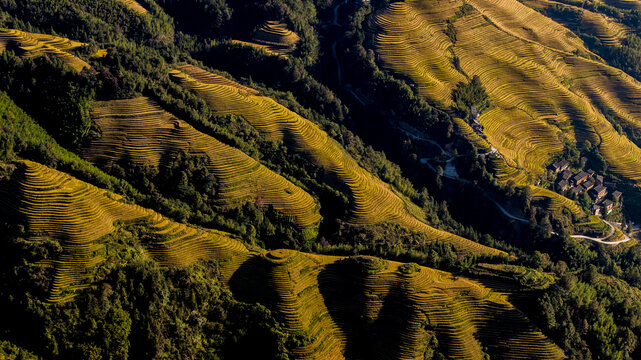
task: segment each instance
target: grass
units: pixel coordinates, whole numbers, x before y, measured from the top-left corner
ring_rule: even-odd
[[[296,224],[302,227],[314,226],[320,221],[319,206],[312,196],[286,179],[267,168],[241,151],[225,144],[195,129],[187,123],[162,110],[156,103],[144,97],[134,99],[97,102],[92,112],[92,118],[100,129],[102,134],[100,138],[91,142],[84,150],[85,157],[94,163],[108,166],[119,159],[129,159],[138,165],[149,164],[155,167],[160,166],[183,151],[208,157],[208,167],[218,180],[217,198],[221,206],[234,207],[247,202],[255,202],[260,197],[265,205],[270,205],[285,214],[291,216]]]
[[[345,191],[349,198],[351,208],[349,222],[356,224],[371,224],[389,222],[398,224],[412,230],[424,233],[433,241],[443,241],[452,243],[459,250],[468,253],[499,255],[503,252],[479,244],[450,233],[433,228],[412,214],[417,206],[395,194],[391,187],[359,166],[355,160],[334,140],[325,132],[312,122],[287,109],[270,98],[257,95],[247,90],[226,84],[229,80],[186,64],[173,72],[173,78],[183,86],[194,91],[219,113],[229,113],[241,115],[270,141],[285,141],[290,148],[305,155],[313,162],[325,169],[328,181],[335,186]]]
[[[502,153],[509,165],[516,165],[533,177],[544,173],[543,165],[562,150],[562,142],[559,136],[577,142],[589,141],[598,147],[613,172],[636,182],[641,182],[641,150],[625,136],[618,133],[600,111],[611,112],[637,130],[641,125],[641,85],[623,72],[599,62],[576,54],[591,55],[578,38],[565,28],[515,0],[473,0],[466,2],[475,8],[453,22],[456,35],[456,43],[444,34],[445,20],[453,16],[463,2],[439,3],[420,0],[393,3],[376,17],[376,48],[385,67],[410,77],[419,85],[420,94],[446,107],[451,105],[451,91],[459,81],[468,81],[447,59],[454,55],[459,58],[461,70],[469,76],[478,75],[488,92],[493,108],[481,117],[489,142]]]
[[[0,29],[0,52],[9,49],[16,51],[20,56],[29,58],[40,56],[44,54],[50,54],[58,58],[74,70],[78,72],[90,67],[86,62],[67,51],[84,45],[83,43],[56,36],[51,35],[30,33],[18,30],[10,29]]]
[[[62,251],[56,258],[44,260],[43,264],[54,268],[52,284],[47,301],[54,303],[68,301],[76,295],[76,291],[89,285],[94,267],[104,261],[104,244],[99,239],[115,230],[114,223],[137,220],[145,222],[156,240],[147,244],[149,253],[163,266],[187,266],[202,258],[226,258],[248,252],[242,243],[228,234],[216,231],[201,229],[173,222],[150,210],[123,202],[120,196],[86,183],[66,174],[31,161],[25,160],[19,162],[10,185],[0,190],[2,194],[1,204],[24,220],[28,240],[38,242],[49,238],[61,244]]]

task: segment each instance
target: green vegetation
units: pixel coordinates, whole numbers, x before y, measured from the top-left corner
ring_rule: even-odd
[[[641,357],[641,246],[634,240],[615,246],[570,238],[569,234],[603,235],[610,228],[595,217],[586,217],[590,201],[582,197],[574,201],[549,190],[549,163],[566,158],[575,169],[585,161],[623,192],[620,238],[632,219],[638,219],[641,89],[637,81],[641,6],[631,0],[474,0],[438,2],[424,0],[353,2],[314,0],[77,0],[0,0],[0,358],[93,359],[201,359],[512,358],[633,359]],[[472,108],[478,109],[480,126],[469,122]]]
[[[464,119],[468,118],[470,115],[470,110],[473,106],[477,109],[477,113],[480,114],[490,105],[488,96],[479,78],[476,74],[469,83],[458,83],[456,88],[452,90],[452,99],[458,116]]]

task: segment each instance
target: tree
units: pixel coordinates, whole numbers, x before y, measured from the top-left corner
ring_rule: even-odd
[[[105,345],[106,358],[112,360],[127,360],[129,353],[129,333],[130,335],[132,321],[128,313],[122,309],[118,308],[111,308],[108,312],[105,321],[103,332],[104,345]]]

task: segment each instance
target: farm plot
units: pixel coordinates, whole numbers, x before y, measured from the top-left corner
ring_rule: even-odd
[[[6,49],[14,50],[20,56],[30,58],[50,54],[58,58],[74,70],[79,72],[86,68],[91,67],[84,61],[68,52],[68,50],[84,45],[83,43],[51,35],[30,33],[18,30],[0,28],[0,53]]]
[[[562,151],[563,146],[558,139],[557,134],[558,130],[544,122],[534,120],[526,113],[518,109],[504,110],[497,107],[484,113],[479,119],[487,134],[490,143],[494,145],[500,153],[504,155],[512,167],[522,167],[530,173],[538,173],[550,155]],[[528,159],[528,163],[516,163],[520,159]]]
[[[150,210],[121,201],[119,196],[76,179],[66,174],[31,161],[22,161],[8,186],[1,189],[0,203],[18,215],[24,221],[28,240],[37,242],[48,239],[58,242],[62,248],[62,252],[56,258],[43,260],[43,264],[53,267],[55,273],[47,300],[54,303],[68,301],[76,295],[75,291],[87,287],[92,278],[92,269],[104,261],[105,245],[99,239],[115,230],[114,222],[142,221],[149,224],[153,237],[159,240],[147,244],[149,251],[163,266],[185,266],[204,258],[225,258],[248,252],[242,243],[226,233],[195,228],[171,221]]]
[[[504,160],[500,158],[494,157],[490,159],[489,167],[495,172],[498,179],[505,183],[512,181],[514,185],[522,188],[528,186],[533,200],[537,201],[544,202],[548,210],[555,211],[563,209],[567,209],[578,218],[583,218],[585,215],[584,211],[580,208],[576,202],[557,193],[537,186],[531,185],[531,181],[525,172],[515,168],[507,166]]]
[[[632,9],[641,10],[641,1],[637,0],[599,0],[599,2],[622,9]]]
[[[297,44],[300,40],[299,35],[288,29],[287,24],[276,21],[267,21],[256,30],[252,36],[252,42],[261,45],[266,46],[269,51],[281,54],[289,54],[295,49]]]
[[[523,16],[533,10],[524,7],[515,0],[501,0],[495,10],[490,8],[488,1],[467,1],[473,9],[468,9],[467,14],[455,20],[456,43],[450,42],[452,54],[456,55],[460,69],[470,76],[478,75],[486,88],[493,106],[503,111],[518,112],[523,115],[511,117],[499,126],[489,125],[485,132],[493,146],[500,149],[509,164],[517,164],[533,175],[541,174],[545,170],[538,165],[545,163],[563,148],[557,134],[562,132],[564,138],[579,142],[588,141],[598,147],[614,172],[635,181],[641,181],[641,150],[622,134],[617,133],[599,109],[611,109],[632,124],[638,123],[639,106],[637,99],[641,87],[626,75],[604,64],[569,53],[569,43],[553,43],[545,39],[558,33],[559,24],[530,33],[539,35],[527,37],[520,29],[509,29],[527,20]],[[461,6],[463,2],[451,2],[451,11],[446,11],[444,4],[425,1],[409,1],[401,3],[393,3],[378,18],[377,50],[388,68],[411,77],[417,84],[436,77],[444,86],[455,87],[431,61],[437,51],[440,57],[448,55],[442,51],[444,45],[423,48],[416,45],[414,28],[422,29],[445,24],[447,17]],[[434,91],[423,95],[447,107],[450,100],[443,95],[447,93]],[[545,136],[532,140],[524,150],[521,142],[510,140],[526,138],[537,131]],[[529,26],[543,28],[549,23],[535,21],[538,16],[533,15]],[[422,26],[412,26],[405,30],[402,24],[422,21]],[[514,14],[514,9],[528,9],[522,14]],[[574,48],[581,54],[582,48]],[[393,58],[386,54],[397,54]]]
[[[551,15],[554,20],[573,30],[578,29],[582,32],[591,34],[595,36],[604,44],[610,46],[619,46],[621,40],[625,37],[629,30],[622,25],[602,14],[593,12],[579,7],[551,0],[529,0],[522,2],[526,5],[533,8],[539,8],[544,9],[552,6],[570,10],[576,13],[580,13],[581,17],[557,16]]]
[[[564,27],[547,17],[515,0],[469,0],[468,3],[474,7],[479,12],[490,19],[495,27],[517,38],[538,43],[544,46],[565,52],[569,52],[578,51],[584,54],[591,53],[584,45],[580,38]]]
[[[282,106],[270,98],[250,94],[235,87],[222,84],[215,74],[202,75],[202,71],[190,66],[183,66],[172,74],[176,81],[185,87],[194,91],[206,101],[212,108],[221,113],[230,113],[241,115],[267,138],[275,141],[282,140],[295,151],[305,154],[309,159],[325,169],[331,182],[347,191],[351,205],[350,221],[355,224],[369,224],[385,222],[397,223],[410,229],[426,233],[430,239],[450,242],[462,251],[474,253],[500,254],[500,251],[486,247],[455,235],[431,227],[411,214],[412,207],[417,207],[395,194],[391,187],[362,168],[356,162],[342,147],[315,124]]]
[[[367,348],[361,349],[363,358],[377,358],[414,359],[423,355],[419,350],[429,334],[425,329],[425,322],[429,323],[449,357],[459,359],[481,359],[480,342],[506,358],[532,358],[549,359],[562,358],[562,352],[539,331],[523,318],[522,314],[506,301],[504,295],[496,293],[472,281],[460,278],[454,279],[451,274],[423,267],[414,267],[390,261],[372,268],[366,264],[354,264],[354,259],[342,259],[327,265],[320,278],[320,288],[330,313],[349,339],[356,336]]]
[[[86,158],[95,163],[109,166],[115,161],[126,158],[137,164],[149,164],[153,166],[163,166],[166,161],[177,156],[182,151],[207,156],[209,169],[216,177],[218,181],[217,197],[221,206],[234,207],[247,202],[255,202],[259,197],[265,205],[271,205],[277,210],[292,217],[295,223],[302,227],[312,226],[320,222],[319,206],[311,195],[242,152],[215,139],[195,129],[190,125],[162,109],[149,98],[141,98],[103,102],[97,102],[92,114],[93,119],[102,132],[102,137],[91,142],[83,151]],[[244,91],[242,86],[235,88]]]
[[[67,301],[73,298],[75,291],[91,284],[94,267],[104,261],[102,248],[110,245],[99,239],[115,229],[115,222],[134,222],[150,230],[142,233],[141,241],[152,258],[164,267],[188,266],[199,260],[219,260],[221,280],[239,300],[262,302],[275,313],[287,331],[304,335],[305,340],[290,348],[293,359],[344,359],[347,347],[376,359],[415,359],[423,350],[428,334],[423,326],[428,321],[436,335],[445,345],[444,350],[447,356],[459,359],[481,359],[480,344],[509,358],[553,359],[562,357],[562,352],[508,302],[503,294],[496,293],[472,281],[437,270],[374,259],[358,261],[341,257],[309,254],[290,250],[250,251],[238,240],[225,233],[176,223],[150,210],[124,202],[116,195],[34,162],[24,161],[19,164],[10,184],[0,189],[0,204],[20,214],[26,226],[28,241],[40,241],[46,238],[60,242],[63,254],[47,262],[55,271],[49,302]]]

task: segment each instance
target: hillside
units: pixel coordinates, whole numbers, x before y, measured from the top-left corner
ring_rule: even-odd
[[[86,62],[67,51],[79,47],[83,45],[83,43],[52,35],[31,33],[13,29],[4,29],[0,28],[0,52],[9,49],[24,57],[36,57],[41,55],[48,54],[55,56],[77,72],[81,71],[90,66]]]
[[[330,182],[338,182],[339,186],[347,190],[350,198],[351,214],[350,222],[357,224],[373,224],[385,221],[399,224],[413,230],[425,233],[431,241],[440,240],[450,242],[462,251],[479,254],[500,254],[501,252],[434,228],[428,225],[414,215],[421,210],[403,198],[389,186],[363,169],[340,145],[316,125],[287,109],[270,98],[254,95],[235,86],[228,85],[227,79],[186,64],[175,71],[173,75],[183,86],[193,90],[204,99],[218,112],[242,115],[269,140],[283,140],[296,151],[304,154],[331,174]]]
[[[11,182],[2,186],[3,206],[23,219],[29,241],[40,242],[48,240],[60,243],[62,250],[58,256],[38,262],[36,266],[53,267],[54,275],[49,301],[56,303],[70,301],[75,292],[92,284],[92,274],[104,260],[103,254],[116,244],[100,241],[122,224],[135,220],[147,229],[152,238],[140,241],[150,256],[162,266],[188,266],[201,259],[220,259],[222,280],[240,300],[259,301],[275,311],[288,331],[303,333],[309,341],[292,350],[293,357],[299,359],[315,359],[344,358],[344,352],[376,358],[413,359],[422,352],[427,338],[434,335],[440,339],[449,356],[464,359],[480,359],[480,345],[512,358],[519,358],[519,354],[529,353],[528,358],[561,358],[562,353],[537,330],[499,293],[495,293],[473,281],[455,277],[445,272],[367,257],[349,258],[308,254],[291,250],[251,251],[228,234],[175,223],[150,210],[121,202],[118,196],[36,163],[25,160],[17,164]],[[380,351],[364,345],[371,342],[379,344]],[[365,324],[356,319],[360,317],[369,319]],[[368,329],[366,337],[357,330]],[[536,354],[529,352],[533,348],[539,349]],[[507,329],[503,324],[507,321],[511,326]]]
[[[34,242],[53,241],[60,244],[62,250],[55,259],[43,259],[41,264],[53,268],[54,273],[48,301],[56,303],[70,300],[77,292],[90,284],[94,268],[104,260],[106,244],[99,239],[114,231],[114,222],[130,222],[134,220],[144,220],[153,235],[158,236],[158,241],[151,244],[148,250],[160,264],[185,266],[202,258],[226,258],[237,252],[243,253],[247,251],[241,243],[222,232],[207,231],[173,222],[154,212],[135,205],[122,202],[119,196],[78,180],[64,173],[53,170],[32,161],[22,161],[12,176],[12,181],[1,189],[5,215],[23,219],[29,239]]]
[[[641,62],[641,0],[274,0],[1,0],[0,11],[0,359],[102,360],[163,359],[195,360],[454,359],[641,359]]]
[[[548,0],[542,1],[537,0],[533,1],[527,1],[523,3],[535,9],[543,9],[551,18],[567,27],[569,29],[575,29],[581,32],[593,34],[604,44],[608,46],[617,46],[621,45],[621,40],[630,32],[625,26],[602,14],[598,13],[569,4]],[[580,13],[580,16],[566,16],[572,13]]]
[[[295,219],[295,223],[302,227],[312,226],[321,221],[317,203],[308,193],[267,168],[242,152],[198,131],[183,121],[164,111],[154,102],[146,97],[134,99],[100,102],[95,105],[92,114],[92,118],[100,130],[100,138],[90,143],[84,151],[84,157],[95,163],[108,167],[122,159],[130,159],[134,164],[160,166],[183,151],[206,156],[212,173],[216,176],[219,183],[216,196],[223,206],[237,206],[245,202],[255,202],[260,197],[265,206],[271,206]]]
[[[489,95],[493,108],[482,114],[479,120],[489,140],[501,153],[509,164],[520,168],[534,175],[541,174],[546,163],[563,149],[563,138],[580,143],[588,141],[599,148],[612,171],[633,181],[641,180],[641,150],[625,136],[617,132],[602,114],[612,112],[638,130],[640,122],[638,118],[640,84],[628,75],[599,61],[585,58],[590,54],[574,35],[553,36],[554,32],[569,32],[562,27],[516,1],[505,0],[491,6],[482,1],[469,1],[464,14],[456,15],[462,5],[461,1],[445,4],[422,1],[394,2],[376,17],[376,48],[385,66],[408,76],[418,84],[420,94],[447,107],[451,103],[450,94],[457,82],[466,82],[466,76],[479,76]],[[453,39],[445,35],[445,19],[454,15],[452,23]],[[450,63],[455,56],[460,70]],[[541,99],[540,94],[547,94],[546,99]]]

